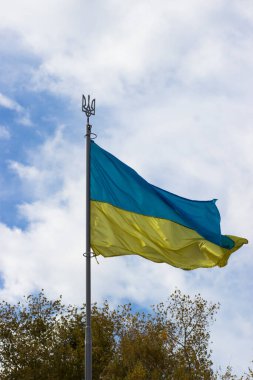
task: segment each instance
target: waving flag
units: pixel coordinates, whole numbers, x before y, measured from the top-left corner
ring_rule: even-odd
[[[246,239],[230,235],[222,235],[220,229],[220,214],[215,204],[216,200],[206,201],[194,201],[172,194],[149,183],[128,166],[93,142],[91,142],[91,186],[90,190],[91,202],[91,245],[95,254],[107,257],[136,254],[155,262],[166,263],[184,269],[193,269],[204,267],[225,266],[231,253],[239,249],[242,245],[247,243]]]

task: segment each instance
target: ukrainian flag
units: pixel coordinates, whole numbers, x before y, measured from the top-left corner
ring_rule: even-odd
[[[173,266],[188,270],[203,267],[207,268],[217,266],[221,267],[225,266],[231,253],[239,249],[242,245],[247,243],[247,239],[229,235],[222,235],[220,229],[220,214],[215,204],[216,200],[206,201],[195,201],[180,197],[150,184],[140,176],[132,169],[92,141],[91,146],[91,169],[90,176],[91,186],[90,190],[91,202],[91,247],[96,255],[100,254],[106,257],[135,254],[158,263],[167,263]]]

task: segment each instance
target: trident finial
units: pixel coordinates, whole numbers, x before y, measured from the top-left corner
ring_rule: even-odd
[[[90,105],[90,95],[88,95],[88,101],[86,101],[86,98],[83,94],[82,97],[82,111],[85,112],[85,113],[87,117],[87,121],[89,124],[89,118],[91,115],[95,115],[95,99],[92,100]]]

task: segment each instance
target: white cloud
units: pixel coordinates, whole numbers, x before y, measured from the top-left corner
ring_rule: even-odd
[[[25,46],[40,57],[42,62],[39,68],[34,71],[33,82],[35,87],[48,89],[79,99],[83,90],[94,92],[101,103],[117,102],[126,96],[139,91],[136,86],[141,87],[143,91],[154,91],[153,95],[157,97],[156,88],[157,84],[159,92],[172,81],[185,86],[207,84],[218,88],[225,83],[230,89],[244,86],[244,70],[239,79],[239,65],[247,64],[249,69],[253,59],[248,52],[247,61],[243,62],[247,45],[248,34],[242,30],[241,25],[245,19],[245,10],[235,4],[231,5],[229,11],[232,16],[225,17],[224,1],[203,2],[199,0],[183,1],[179,3],[159,1],[141,1],[137,3],[129,1],[124,4],[109,0],[105,2],[97,1],[91,3],[78,1],[70,2],[47,1],[35,6],[31,0],[23,2],[13,1],[5,4],[1,21],[2,26],[16,32],[21,38]],[[236,80],[230,82],[231,76]],[[15,5],[16,13],[12,12]]]
[[[9,131],[7,127],[3,125],[0,125],[0,141],[1,139],[4,140],[8,140],[10,137],[11,136]]]
[[[15,101],[1,93],[0,94],[0,107],[7,108],[7,109],[15,111],[18,115],[18,119],[17,119],[20,124],[26,126],[30,126],[32,125],[32,121],[31,123],[29,112],[26,110],[19,104]]]
[[[8,109],[13,110],[17,112],[22,112],[23,110],[23,109],[18,103],[11,99],[1,93],[0,94],[0,106],[1,106]]]

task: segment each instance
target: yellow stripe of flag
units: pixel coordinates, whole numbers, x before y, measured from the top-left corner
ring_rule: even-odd
[[[222,267],[226,265],[230,255],[244,244],[248,242],[246,239],[233,236],[227,236],[234,241],[234,247],[230,249],[223,248],[205,239],[195,231],[179,224],[166,219],[146,216],[137,213],[126,211],[107,203],[98,201],[91,201],[91,246],[96,255],[100,254],[106,257],[135,254],[158,263],[162,262],[167,263],[173,266],[189,270],[201,267],[209,268],[216,266]]]

